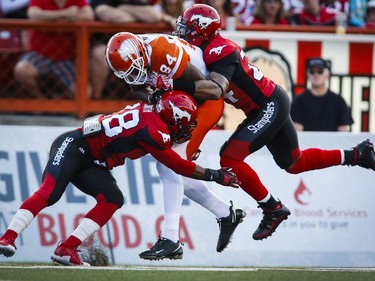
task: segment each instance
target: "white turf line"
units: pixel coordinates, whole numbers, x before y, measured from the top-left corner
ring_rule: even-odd
[[[154,270],[161,271],[223,271],[234,272],[247,271],[270,270],[293,271],[303,271],[326,272],[332,271],[339,272],[375,272],[375,267],[344,268],[334,267],[330,268],[320,267],[294,268],[290,268],[286,267],[282,268],[274,267],[220,267],[179,267],[169,266],[171,267],[163,266],[95,266],[91,267],[79,266],[40,266],[36,265],[27,266],[11,265],[7,266],[1,265],[0,269],[10,268],[31,269],[31,268],[36,269],[54,269],[52,268],[69,270],[73,269],[96,270],[111,270],[134,271],[150,271]]]

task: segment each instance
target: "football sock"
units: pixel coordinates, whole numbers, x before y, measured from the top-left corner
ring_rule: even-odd
[[[8,229],[13,230],[17,235],[16,237],[29,225],[34,218],[34,216],[29,210],[23,209],[19,209],[14,216],[11,221],[9,225]]]
[[[28,198],[21,204],[20,209],[28,210],[28,211],[32,213],[34,217],[43,209],[48,206],[48,203],[44,196],[41,195],[42,192],[39,191],[42,189],[40,189],[37,191]]]
[[[162,231],[162,236],[176,243],[179,239],[178,233],[180,217],[183,194],[184,190],[182,177],[164,165],[157,161],[156,167],[163,185],[164,209],[164,227]]]
[[[264,200],[258,201],[259,206],[263,209],[273,209],[281,202],[277,200],[276,200],[270,193]]]
[[[179,240],[179,226],[180,216],[179,212],[178,214],[165,213],[164,218],[164,228],[162,236],[170,240],[175,243]]]
[[[101,227],[107,223],[108,222],[119,207],[119,204],[109,203],[103,200],[101,200],[86,214],[85,218],[89,219],[93,221]]]
[[[100,229],[100,227],[97,223],[92,220],[87,218],[83,218],[79,225],[77,227],[73,232],[73,233],[70,235],[75,237],[81,241],[77,246],[76,243],[78,241],[73,242],[69,240],[66,244],[78,247],[81,242],[85,240],[91,236],[94,233]]]
[[[285,170],[290,173],[297,174],[303,172],[317,169],[321,169],[342,164],[342,154],[340,150],[324,150],[316,148],[311,148],[301,151],[301,156],[291,168]]]
[[[262,183],[259,177],[255,171],[246,163],[242,161],[229,158],[223,156],[220,161],[220,165],[223,167],[232,167],[232,172],[236,174],[238,179],[241,181],[241,188],[253,198],[257,201],[259,201],[263,199],[267,196],[268,192],[266,188]]]

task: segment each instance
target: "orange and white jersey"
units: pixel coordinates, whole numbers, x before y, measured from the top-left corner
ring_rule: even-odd
[[[143,34],[138,36],[143,40],[149,60],[148,78],[145,84],[160,89],[169,89],[172,83],[171,80],[180,78],[184,70],[189,62],[199,69],[206,78],[208,77],[208,71],[203,60],[203,54],[200,48],[194,46],[183,40],[173,35],[155,34]],[[174,144],[172,148],[184,159],[193,159],[194,156],[207,132],[216,125],[223,113],[224,103],[223,99],[218,100],[208,100],[199,105],[198,110],[198,117],[199,121],[197,127],[193,130],[192,137],[189,141],[178,145]]]
[[[176,36],[164,34],[143,34],[138,36],[143,40],[149,59],[149,72],[151,75],[146,84],[153,86],[155,86],[151,80],[153,72],[167,77],[172,79],[176,79],[180,78],[189,61],[191,63],[196,67],[207,77],[208,75],[208,71],[203,60],[203,54],[200,48],[194,46]]]

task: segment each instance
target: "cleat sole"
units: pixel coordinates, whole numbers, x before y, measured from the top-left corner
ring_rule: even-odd
[[[6,257],[12,257],[15,253],[15,249],[11,246],[1,246],[0,249],[0,256],[1,254],[4,255]]]
[[[140,258],[146,260],[156,261],[166,259],[174,260],[181,259],[183,258],[183,254],[178,254],[180,255],[170,256],[157,257],[153,256],[141,256],[139,255]]]
[[[253,239],[256,240],[261,240],[266,239],[271,236],[275,232],[277,228],[283,221],[288,219],[288,217],[290,214],[289,215],[285,215],[274,221],[273,227],[271,228],[269,232],[263,235],[253,235]]]
[[[72,263],[66,258],[55,255],[52,255],[51,258],[52,261],[58,264],[66,266],[83,266],[88,267],[91,265],[87,263],[82,261],[83,263],[84,264],[80,265]]]

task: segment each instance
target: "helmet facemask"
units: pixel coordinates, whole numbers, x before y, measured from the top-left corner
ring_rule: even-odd
[[[130,55],[127,57],[132,61],[131,65],[127,71],[114,71],[114,73],[118,78],[123,79],[129,84],[134,85],[140,85],[145,83],[147,79],[147,69],[144,67],[145,63],[143,57],[140,57],[135,59]]]
[[[171,137],[172,141],[178,144],[184,143],[185,142],[191,139],[192,133],[195,128],[196,128],[197,124],[197,120],[194,120],[196,121],[192,124],[186,125],[185,126],[181,123],[183,122],[178,122],[172,126],[170,126],[167,124],[170,128],[171,130]]]
[[[176,24],[176,29],[173,33],[173,35],[175,35],[179,37],[196,46],[200,46],[205,42],[207,38],[203,34],[199,34],[194,27],[197,24],[190,24],[180,16],[178,17]]]
[[[174,34],[184,39],[190,43],[194,45],[199,47],[203,45],[214,37],[218,35],[221,28],[221,19],[217,11],[212,7],[208,5],[202,4],[194,4],[186,9],[178,19],[176,23],[176,30]]]
[[[173,30],[173,35],[175,35],[183,39],[187,39],[185,38],[190,35],[195,30],[190,26],[189,26],[186,20],[185,20],[180,16],[179,16],[176,22],[176,27],[174,32]]]

